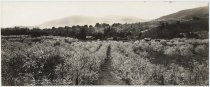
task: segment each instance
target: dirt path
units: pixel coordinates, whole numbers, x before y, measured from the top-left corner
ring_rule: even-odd
[[[120,79],[113,78],[115,77],[113,75],[112,77],[111,70],[112,72],[111,61],[112,63],[111,58],[111,46],[109,45],[107,49],[107,54],[106,52],[107,57],[105,58],[104,62],[101,66],[100,74],[99,79],[97,83],[99,85],[127,85],[126,82]]]
[[[94,53],[96,52],[99,51],[102,46],[102,44],[100,44],[95,51],[91,52]]]

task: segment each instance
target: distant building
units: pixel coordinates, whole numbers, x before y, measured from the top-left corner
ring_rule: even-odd
[[[89,40],[93,40],[95,38],[92,36],[86,36],[86,39]]]
[[[106,39],[108,40],[113,40],[115,38],[111,37],[109,38]]]
[[[145,41],[151,41],[151,38],[144,38]]]

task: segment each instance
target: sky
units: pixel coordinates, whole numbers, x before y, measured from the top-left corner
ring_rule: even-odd
[[[74,15],[79,15],[90,16],[101,17],[109,15],[122,16],[127,16],[138,17],[142,19],[150,20],[155,19],[168,14],[174,13],[181,10],[204,6],[208,6],[208,2],[203,1],[201,2],[190,1],[186,2],[178,2],[180,1],[172,2],[150,1],[146,2],[140,1],[102,1],[98,2],[94,1],[85,2],[79,1],[30,1],[3,1],[5,2],[1,2],[1,16],[0,14],[1,18],[0,17],[1,24],[0,26],[4,27],[21,26],[32,26],[40,24],[47,21],[57,19]]]

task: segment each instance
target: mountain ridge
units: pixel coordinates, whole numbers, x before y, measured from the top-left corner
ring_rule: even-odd
[[[182,10],[174,13],[163,16],[159,18],[156,19],[158,20],[162,20],[177,19],[188,19],[190,15],[191,16],[195,16],[200,17],[207,16],[209,13],[209,7],[207,6],[204,6],[200,7],[194,8]]]
[[[106,23],[110,24],[117,23],[132,23],[141,22],[145,22],[146,20],[138,18],[139,17],[123,16],[117,16],[111,15],[99,17],[89,16],[76,15],[72,15],[72,16],[65,17],[58,19],[51,20],[43,23],[39,25],[36,26],[44,28],[49,27],[61,27],[66,26],[81,25],[95,25],[97,23]]]

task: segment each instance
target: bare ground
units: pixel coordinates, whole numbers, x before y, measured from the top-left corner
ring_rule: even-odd
[[[100,72],[99,79],[96,84],[99,85],[128,85],[124,80],[115,78],[111,73],[112,72],[111,61],[112,63],[110,52],[111,54],[111,46],[109,45],[107,49],[107,54],[106,52],[107,57],[105,58],[104,63],[102,63]]]

